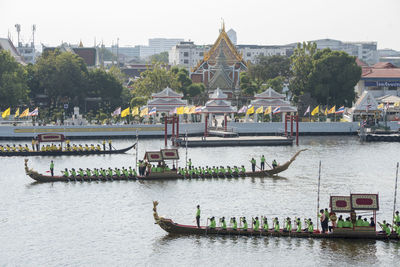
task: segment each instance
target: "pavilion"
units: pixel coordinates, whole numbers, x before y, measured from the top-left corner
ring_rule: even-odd
[[[351,109],[349,109],[349,114],[351,118],[351,121],[356,121],[360,120],[361,117],[366,116],[375,116],[379,111],[378,107],[378,103],[374,97],[373,94],[368,91],[364,91],[360,97]]]
[[[167,87],[160,92],[152,94],[152,99],[147,102],[147,106],[150,111],[152,108],[156,107],[157,113],[161,112],[168,113],[172,111],[177,107],[182,107],[187,106],[187,100],[182,100],[183,94],[180,94],[168,87]]]
[[[285,95],[277,92],[273,89],[270,86],[267,90],[259,94],[256,94],[254,99],[250,103],[251,107],[253,105],[255,110],[260,107],[268,108],[270,105],[272,110],[273,110],[278,107],[280,107],[280,111],[282,114],[282,118],[284,118],[285,113],[292,113],[292,115],[297,112],[297,108],[291,105],[289,101],[283,100],[285,99]]]
[[[212,122],[213,115],[224,115],[224,127],[226,131],[227,125],[227,115],[231,114],[232,115],[237,112],[237,108],[231,106],[231,102],[227,101],[228,97],[228,95],[224,93],[221,89],[217,88],[211,96],[210,95],[210,100],[206,103],[201,112],[204,116],[206,127],[206,133],[209,122],[208,121]]]

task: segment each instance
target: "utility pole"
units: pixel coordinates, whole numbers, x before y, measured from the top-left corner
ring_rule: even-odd
[[[119,38],[117,38],[117,66],[119,69]]]
[[[20,37],[21,25],[19,24],[15,24],[15,27],[17,32],[18,38],[18,42],[17,47],[20,47],[21,46],[20,41]]]

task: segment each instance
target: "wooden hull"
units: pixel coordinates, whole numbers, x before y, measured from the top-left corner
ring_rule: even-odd
[[[115,150],[111,150],[89,151],[37,151],[39,152],[33,151],[11,152],[0,152],[0,157],[3,156],[71,156],[92,155],[113,154],[117,154],[124,153],[131,149],[135,147],[135,144],[133,145],[123,149]]]
[[[286,232],[281,229],[279,232],[273,230],[263,231],[265,230],[255,231],[249,228],[247,231],[241,230],[234,230],[231,228],[223,229],[218,227],[214,229],[210,229],[207,227],[203,227],[199,228],[195,226],[183,225],[175,223],[170,219],[160,218],[156,223],[162,228],[162,229],[171,234],[190,235],[221,235],[244,236],[261,236],[284,237],[307,238],[339,238],[362,239],[387,240],[390,239],[399,240],[399,237],[394,233],[389,237],[385,234],[373,231],[368,231],[348,229],[340,229],[331,233],[319,233],[314,230],[314,233],[302,232]]]
[[[44,175],[39,173],[31,169],[29,169],[27,164],[28,160],[25,158],[25,171],[27,175],[38,182],[55,182],[80,181],[85,182],[83,181],[104,180],[108,181],[121,180],[167,180],[190,179],[196,179],[229,178],[264,177],[270,177],[284,171],[288,169],[290,165],[303,150],[299,150],[288,162],[282,165],[279,165],[275,168],[270,170],[251,172],[226,174],[219,173],[219,174],[194,175],[190,176],[183,176],[179,174],[175,171],[171,171],[160,173],[151,173],[147,176],[131,176],[127,177],[123,176],[118,177],[114,175],[114,176],[97,177],[93,176],[75,177],[54,176]]]

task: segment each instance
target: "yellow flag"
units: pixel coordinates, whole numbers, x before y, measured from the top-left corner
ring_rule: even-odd
[[[190,107],[189,106],[185,106],[183,112],[185,114],[189,114],[190,110]]]
[[[395,102],[394,105],[394,107],[400,107],[400,102]]]
[[[139,109],[140,108],[136,107],[132,109],[132,116],[136,116],[139,115]]]
[[[18,107],[15,113],[15,116],[13,117],[17,118],[19,115],[19,109]]]
[[[327,106],[324,112],[324,115],[328,115],[328,111]]]
[[[257,114],[263,113],[263,106],[262,106],[258,108],[257,108],[255,112]]]
[[[23,117],[27,117],[29,113],[29,108],[27,108],[27,109],[23,111],[19,117],[22,118]]]
[[[271,113],[272,111],[272,107],[270,106],[266,109],[265,110],[264,114],[267,115]]]
[[[191,114],[195,113],[196,109],[196,106],[192,106],[190,109],[189,114]]]
[[[178,115],[180,115],[184,114],[184,107],[178,107],[176,111],[177,116]]]
[[[328,114],[334,114],[336,111],[336,106],[333,106],[328,112]]]
[[[129,115],[130,113],[130,108],[129,107],[125,109],[121,112],[121,117],[125,117]]]
[[[315,107],[311,113],[312,117],[313,116],[318,113],[319,113],[319,106],[316,107],[316,109]]]
[[[142,110],[141,109],[140,116],[140,117],[144,117],[144,116],[148,115],[148,108],[147,107],[145,108]]]
[[[254,113],[254,106],[253,106],[246,111],[246,115],[250,115]]]
[[[10,106],[9,108],[5,110],[2,114],[2,118],[5,118],[10,115]]]
[[[377,108],[379,109],[383,109],[384,108],[384,104],[382,103],[378,105]]]

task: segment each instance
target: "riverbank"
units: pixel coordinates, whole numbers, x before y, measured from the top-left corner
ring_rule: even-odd
[[[141,138],[157,138],[164,137],[164,124],[131,124],[129,125],[96,125],[74,126],[18,126],[6,125],[0,126],[0,140],[28,140],[41,133],[62,133],[70,139],[112,138],[136,138],[136,134]],[[359,128],[359,122],[299,122],[299,135],[356,135]],[[261,123],[244,123],[228,122],[227,128],[241,136],[266,135],[282,135],[285,131],[285,126],[283,122]],[[204,133],[204,123],[181,123],[179,126],[179,132],[182,137],[186,132],[190,136],[202,136]],[[397,122],[388,122],[388,126],[392,130],[398,131],[400,126]],[[172,126],[168,124],[167,132],[170,137],[172,130]],[[294,135],[296,130],[296,126],[294,123],[293,128]],[[290,124],[288,124],[288,130],[290,133]]]

